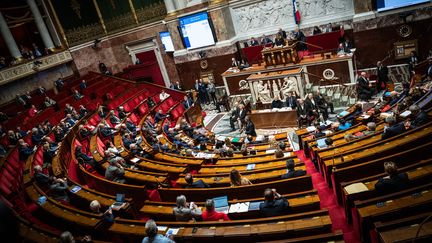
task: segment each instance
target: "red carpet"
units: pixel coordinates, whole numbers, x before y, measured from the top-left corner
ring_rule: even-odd
[[[317,189],[320,200],[321,208],[325,208],[329,210],[329,212],[332,222],[333,230],[341,229],[344,234],[344,238],[345,242],[350,243],[359,243],[361,242],[358,236],[356,235],[352,226],[346,223],[345,216],[344,208],[338,205],[332,190],[328,187],[326,182],[319,172],[315,169],[314,165],[310,159],[305,157],[303,151],[296,152],[298,158],[305,163],[307,169],[307,173],[311,175],[314,188]]]

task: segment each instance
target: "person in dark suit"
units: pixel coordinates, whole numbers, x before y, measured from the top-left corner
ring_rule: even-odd
[[[276,33],[281,35],[283,39],[287,39],[287,36],[286,31],[282,30],[282,28],[279,28],[278,33]]]
[[[387,175],[386,177],[382,178],[381,177],[375,185],[375,189],[379,192],[383,193],[387,193],[398,192],[406,188],[408,183],[409,183],[409,179],[407,173],[398,173],[398,169],[395,163],[393,162],[385,162],[384,165],[384,169]]]
[[[234,105],[233,109],[231,110],[230,123],[231,131],[235,131],[235,126],[234,122],[237,121],[239,115],[239,111],[240,111],[238,103],[236,102]]]
[[[210,186],[201,180],[202,179],[194,181],[193,176],[192,174],[188,173],[187,173],[184,178],[187,184],[185,187],[186,188],[210,188]]]
[[[358,97],[360,100],[367,101],[371,98],[373,92],[371,89],[371,85],[369,82],[369,81],[366,76],[366,72],[361,72],[361,73],[357,80],[357,84],[358,90],[357,88],[358,96]]]
[[[164,114],[163,115],[162,110],[157,110],[159,111],[155,114],[154,121],[156,125],[158,122],[163,120],[169,116],[169,115]]]
[[[318,110],[318,103],[316,99],[315,98],[312,93],[309,93],[306,98],[304,102],[306,107],[307,107],[308,115],[309,115],[309,119],[318,119],[319,115]]]
[[[259,205],[260,211],[260,212],[264,217],[268,217],[279,216],[285,214],[289,206],[287,199],[283,197],[273,189],[268,188],[264,190],[264,195],[265,201]]]
[[[322,94],[318,91],[316,91],[316,94],[314,98],[316,100],[319,111],[319,112],[323,114],[324,121],[328,119],[328,108],[330,108],[330,112],[333,113],[334,113],[334,107],[332,102],[328,102]]]
[[[295,166],[294,161],[293,159],[289,159],[286,161],[287,173],[281,176],[282,179],[286,179],[300,176],[304,176],[306,173],[306,171],[302,170],[295,170]]]
[[[272,109],[275,108],[281,108],[283,107],[283,103],[280,99],[279,96],[278,96],[274,97],[274,98],[271,104]]]
[[[245,133],[246,135],[256,137],[257,135],[255,129],[254,123],[251,121],[249,116],[246,116],[245,119],[246,124],[245,127]]]
[[[343,45],[345,53],[351,53],[351,48],[352,50],[353,46],[350,40],[348,39],[350,38],[345,37],[345,39],[343,43]]]
[[[182,103],[185,109],[188,109],[193,106],[193,102],[191,98],[190,98],[186,95],[185,95],[183,100]]]
[[[236,60],[234,56],[231,60],[232,60],[231,65],[231,67],[235,67],[239,68],[240,66],[240,61]]]
[[[301,99],[298,100],[297,109],[297,117],[300,129],[305,122],[307,126],[308,125],[310,124],[309,117],[308,113],[309,115],[308,107],[305,105],[303,100]]]
[[[295,109],[297,106],[297,99],[293,94],[293,92],[288,92],[286,99],[286,107],[291,107],[289,108]]]
[[[386,89],[386,85],[389,80],[388,75],[388,70],[387,66],[384,66],[381,61],[378,61],[377,64],[377,81],[376,85],[377,91],[379,91],[385,89]]]
[[[306,37],[303,32],[298,29],[300,28],[295,28],[294,32],[293,33],[294,40],[298,41],[297,46],[297,51],[306,51],[307,49],[306,41]]]
[[[322,33],[321,29],[317,26],[314,26],[313,33],[313,35],[321,34]]]
[[[392,116],[390,116],[385,118],[385,122],[387,123],[387,128],[385,128],[383,133],[382,134],[382,138],[383,140],[386,139],[396,136],[403,133],[407,130],[407,125],[409,128],[410,124],[409,122],[405,122],[396,123],[396,119]]]
[[[421,110],[419,106],[417,105],[413,105],[409,107],[409,110],[414,118],[410,123],[411,127],[414,128],[418,127],[427,123],[429,120],[428,114],[425,111]]]
[[[238,112],[238,116],[237,120],[241,122],[242,127],[244,126],[245,122],[245,120],[247,113],[245,109],[245,107],[242,103],[241,105],[240,103]]]
[[[107,126],[104,124],[99,124],[99,130],[102,136],[104,137],[108,137],[112,138],[113,137],[115,133],[115,129],[112,128]]]
[[[285,39],[278,33],[276,36],[274,43],[274,47],[280,47],[285,45]]]
[[[264,34],[263,34],[261,38],[261,45],[263,45],[272,44],[272,40],[269,38]]]
[[[153,108],[156,104],[152,97],[148,97],[146,103],[147,101],[147,105],[149,109]]]
[[[250,46],[258,46],[259,44],[259,43],[253,36],[250,41]]]

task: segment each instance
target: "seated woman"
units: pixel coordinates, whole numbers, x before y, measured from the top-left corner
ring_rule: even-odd
[[[238,170],[233,169],[230,173],[231,187],[241,186],[248,185],[252,185],[252,183],[246,178],[241,176],[241,175]]]
[[[397,192],[402,190],[406,188],[408,183],[409,183],[409,179],[407,173],[398,173],[398,169],[395,163],[393,162],[385,162],[384,165],[384,169],[387,175],[386,177],[380,178],[376,184],[375,185],[375,189],[380,192],[384,193],[388,193]]]
[[[207,199],[205,205],[206,209],[207,210],[202,213],[202,217],[203,221],[230,221],[229,217],[225,213],[221,212],[216,212],[214,203],[215,204],[213,199]]]
[[[186,222],[193,219],[196,220],[201,218],[202,213],[199,207],[192,202],[190,203],[192,204],[187,203],[186,198],[184,195],[179,195],[176,200],[176,204],[177,206],[173,208],[173,214],[175,215],[176,221],[184,221]]]

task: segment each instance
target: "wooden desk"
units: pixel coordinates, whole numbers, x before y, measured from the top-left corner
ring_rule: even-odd
[[[278,128],[293,127],[297,126],[297,113],[295,109],[291,111],[279,111],[257,112],[252,112],[249,116],[257,129],[273,129]]]
[[[280,194],[299,192],[303,190],[308,190],[312,189],[312,183],[310,174],[304,176],[288,179],[281,179],[273,181],[244,186],[234,187],[222,187],[216,188],[194,189],[170,188],[162,188],[158,190],[163,201],[175,201],[178,195],[185,195],[189,201],[205,201],[206,199],[226,195],[230,200],[235,199],[243,199],[257,197],[262,197],[263,193],[266,188],[275,188]],[[288,186],[291,184],[292,182],[292,186]]]
[[[146,202],[142,208],[140,209],[140,213],[147,215],[149,215],[149,217],[156,218],[161,221],[175,221],[175,218],[173,214],[173,207],[175,207],[175,203],[171,202],[167,203],[153,202]],[[316,210],[320,210],[320,200],[318,194],[314,194],[310,195],[300,195],[299,197],[287,198],[290,206],[289,210],[287,214],[299,213]],[[260,218],[261,216],[259,210],[254,211],[250,211],[242,213],[229,213],[228,215],[231,220],[248,219]],[[257,198],[257,200],[237,200],[229,201],[230,206],[232,204],[244,202],[263,201],[263,198]],[[194,202],[197,206],[201,207],[203,212],[205,209],[205,202]]]

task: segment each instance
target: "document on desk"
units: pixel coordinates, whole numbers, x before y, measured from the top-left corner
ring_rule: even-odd
[[[316,130],[316,127],[314,126],[310,126],[305,129],[309,132],[311,132]]]
[[[270,154],[275,153],[276,150],[274,149],[268,149],[270,150],[266,150],[266,154]]]
[[[284,152],[284,157],[290,157],[291,155],[291,153],[289,152]]]
[[[353,194],[362,192],[367,191],[369,190],[365,184],[363,183],[355,183],[344,187],[345,191],[349,194]]]
[[[254,169],[256,165],[254,164],[248,164],[246,167],[247,170],[253,170]]]
[[[141,159],[135,157],[135,158],[130,159],[131,162],[136,163]]]
[[[250,202],[244,202],[246,203],[241,203],[231,204],[230,206],[229,213],[239,213],[248,212],[249,208]]]
[[[177,234],[179,230],[179,228],[170,228],[167,230],[167,234],[172,235],[177,235]]]

